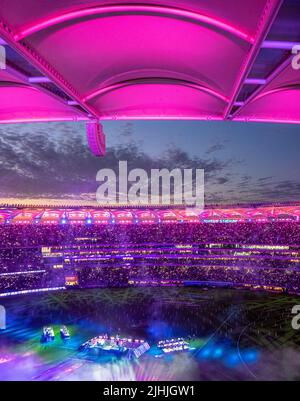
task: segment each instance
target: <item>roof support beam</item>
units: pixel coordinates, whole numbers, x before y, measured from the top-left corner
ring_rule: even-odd
[[[234,106],[239,107],[243,106],[244,104],[244,102],[240,101],[237,102],[236,103],[235,101]]]
[[[253,85],[264,85],[266,84],[266,80],[264,79],[251,78],[247,78],[246,80],[245,78],[244,84]]]
[[[300,46],[300,42],[296,42],[278,41],[267,41],[267,40],[263,42],[261,48],[269,49],[286,50],[291,50],[296,46]]]
[[[77,106],[78,104],[78,102],[72,100],[68,100],[67,103],[68,105],[73,106]]]
[[[35,84],[44,83],[48,83],[53,82],[47,77],[42,76],[40,77],[29,77],[28,80],[29,83],[37,83]]]

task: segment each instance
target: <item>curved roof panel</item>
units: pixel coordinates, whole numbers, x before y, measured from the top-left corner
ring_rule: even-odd
[[[59,101],[31,86],[19,85],[7,85],[6,83],[0,82],[0,118],[1,122],[11,123],[20,122],[58,121],[75,120],[80,120],[80,114],[72,112],[66,105],[64,105]],[[51,118],[49,115],[51,112]]]
[[[255,96],[250,99],[236,114],[236,119],[246,120],[284,122],[300,122],[300,109],[299,105],[300,89],[300,69],[294,69],[292,66],[291,58],[285,64],[284,69],[281,65],[272,75],[272,78],[261,89],[256,91]]]
[[[28,122],[47,121],[59,121],[88,119],[85,115],[78,110],[73,109],[68,106],[67,102],[57,96],[53,93],[49,93],[43,89],[31,84],[26,76],[10,67],[0,71],[0,123]]]

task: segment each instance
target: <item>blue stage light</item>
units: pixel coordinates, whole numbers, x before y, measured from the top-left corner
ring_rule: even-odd
[[[222,356],[223,354],[223,349],[220,347],[219,347],[215,349],[213,353],[213,356],[216,358],[218,358]]]
[[[258,352],[255,350],[247,350],[243,352],[242,351],[242,356],[245,362],[249,363],[253,363],[257,361],[258,359]]]

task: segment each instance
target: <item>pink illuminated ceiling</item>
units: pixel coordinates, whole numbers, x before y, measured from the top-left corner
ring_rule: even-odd
[[[89,118],[106,119],[167,119],[171,118],[220,120],[300,122],[300,102],[296,100],[300,93],[300,71],[292,68],[292,48],[300,42],[300,4],[298,0],[221,0],[148,0],[144,1],[80,0],[9,0],[0,2],[0,36],[9,48],[33,66],[19,76],[23,64],[17,58],[8,56],[9,70],[0,73],[0,121],[80,120]]]
[[[86,116],[78,111],[70,109],[67,104],[63,102],[58,98],[53,95],[31,85],[24,79],[15,76],[9,73],[9,70],[5,71],[0,70],[0,121],[8,123],[13,122],[49,121],[53,120],[56,121],[75,120],[86,119]]]

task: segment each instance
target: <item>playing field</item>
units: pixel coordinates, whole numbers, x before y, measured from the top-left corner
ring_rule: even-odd
[[[222,289],[174,288],[132,288],[128,289],[103,289],[71,291],[6,299],[2,302],[7,312],[7,329],[0,333],[0,380],[9,380],[191,380],[234,379],[251,380],[260,379],[275,380],[300,379],[300,332],[291,328],[292,306],[299,303],[300,299],[282,295]],[[104,333],[146,339],[151,346],[150,350],[139,359],[131,361],[113,356],[92,353],[84,356],[78,350],[79,345],[91,338]],[[181,336],[188,338],[193,349],[188,352],[172,354],[157,357],[155,344],[160,340]],[[45,344],[40,343],[42,328],[46,325],[52,326],[56,334],[55,341]],[[64,342],[59,336],[60,325],[67,325],[72,338]]]

